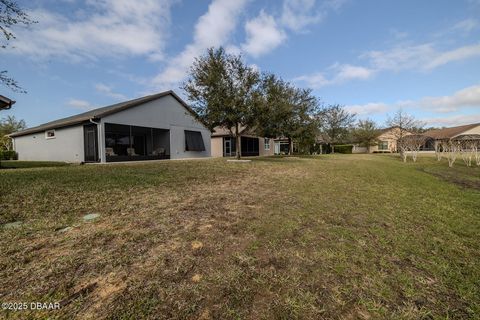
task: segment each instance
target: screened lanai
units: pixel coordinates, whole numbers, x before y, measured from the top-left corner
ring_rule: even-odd
[[[105,123],[105,153],[107,162],[128,161],[170,159],[170,130],[164,129],[117,124]]]

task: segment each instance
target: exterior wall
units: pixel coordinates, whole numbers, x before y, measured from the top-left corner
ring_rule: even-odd
[[[19,137],[14,137],[15,150],[18,154],[19,160],[34,161],[53,161],[76,162],[80,162],[84,161],[84,136],[83,125],[77,125],[77,126],[55,129],[55,138],[47,139],[46,140],[44,131]]]
[[[223,137],[211,137],[211,156],[214,157],[223,157]]]
[[[352,151],[352,153],[356,154],[361,153],[366,153],[368,152],[368,148],[367,147],[363,147],[356,145],[354,145]],[[371,146],[370,149],[374,148],[375,147],[378,149],[378,147],[377,146]]]
[[[218,137],[211,137],[211,156],[214,157],[223,157],[223,137],[220,137],[216,136]],[[267,156],[274,155],[274,139],[270,139],[270,148],[269,150],[265,150],[265,138],[261,137],[259,137],[259,156]],[[246,135],[243,136],[248,137],[255,138],[254,136]]]
[[[211,132],[202,124],[198,121],[174,98],[170,95],[168,95],[142,105],[107,116],[102,119],[102,124],[110,123],[148,127],[170,130],[170,158],[174,159],[204,157],[211,157]],[[189,151],[185,151],[185,139],[184,130],[200,131],[205,145],[205,151],[201,152]],[[100,152],[101,156],[105,154],[104,143],[101,143],[102,149]]]
[[[388,150],[379,150],[379,149],[378,145],[370,147],[370,152],[383,151],[397,152],[397,137],[400,135],[399,128],[393,128],[378,136],[377,140],[379,141],[383,141],[388,142]],[[409,133],[404,133],[404,136],[411,134]]]
[[[262,156],[269,156],[274,155],[274,151],[275,145],[274,139],[270,139],[270,146],[269,150],[266,150],[265,147],[265,138],[260,137],[259,140],[259,155]]]

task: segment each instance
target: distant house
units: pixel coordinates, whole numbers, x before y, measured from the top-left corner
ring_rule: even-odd
[[[366,153],[369,151],[370,153],[377,152],[383,152],[392,153],[397,152],[397,141],[400,134],[400,128],[396,127],[391,127],[383,129],[378,131],[378,135],[376,139],[378,144],[371,146],[368,148],[363,146],[355,145],[352,152],[355,153]],[[412,133],[405,131],[403,135],[409,135]]]
[[[440,129],[432,130],[416,135],[425,137],[424,144],[420,149],[420,151],[435,151],[441,143],[453,140],[480,140],[480,123],[472,124]],[[377,138],[378,144],[374,146],[370,147],[370,152],[397,152],[397,139],[399,135],[399,128],[388,128],[380,131]],[[355,145],[353,151],[355,153],[366,153],[368,148]],[[413,137],[412,133],[407,132],[403,135]]]
[[[173,159],[207,157],[211,156],[210,141],[210,132],[198,118],[195,112],[179,97],[172,90],[123,102],[54,121],[11,134],[15,150],[18,154],[19,160],[36,160],[78,162],[111,162],[139,160]]]
[[[241,156],[266,156],[284,154],[288,153],[289,146],[288,139],[280,138],[272,138],[260,137],[248,128],[242,127],[240,130],[241,139],[240,143],[241,147]],[[215,127],[211,137],[212,157],[232,157],[236,155],[236,140],[232,131],[227,128],[221,127]]]
[[[245,127],[240,128],[241,142],[240,140],[241,156],[257,156],[274,155],[274,140],[269,138],[259,137]],[[212,157],[232,157],[236,155],[237,146],[235,137],[231,131],[227,128],[221,127],[215,127],[211,137],[211,143]]]
[[[439,144],[439,143],[443,141],[454,140],[480,140],[480,123],[475,123],[477,124],[472,124],[441,129],[435,130],[431,130],[422,134],[429,138],[430,138],[435,146]]]
[[[16,102],[2,95],[0,95],[0,110],[6,110],[11,108],[15,103]]]

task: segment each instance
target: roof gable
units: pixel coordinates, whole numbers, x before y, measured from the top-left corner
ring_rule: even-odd
[[[193,115],[196,120],[205,125],[199,118],[197,114],[176,94],[171,90],[143,97],[119,103],[112,105],[91,110],[83,113],[49,122],[44,124],[21,131],[10,134],[11,137],[16,137],[24,135],[31,134],[51,129],[55,129],[74,125],[89,121],[91,119],[98,119],[124,110],[129,109],[160,98],[170,95],[176,99],[187,111]]]

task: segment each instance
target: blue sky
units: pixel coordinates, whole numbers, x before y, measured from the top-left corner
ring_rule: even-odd
[[[179,87],[193,58],[212,46],[224,46],[230,52],[243,54],[247,62],[263,71],[273,72],[301,87],[311,87],[325,104],[339,103],[362,118],[369,117],[384,125],[386,116],[401,108],[431,125],[446,126],[480,122],[480,0],[401,0],[275,0],[254,1],[250,0],[147,0],[141,1],[117,0],[34,0],[18,2],[39,22],[29,28],[15,28],[16,38],[8,49],[1,51],[0,70],[7,69],[29,93],[17,94],[1,86],[0,93],[18,101],[13,109],[0,115],[12,114],[33,126],[58,118],[171,88],[181,94]]]

